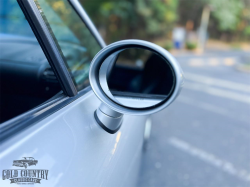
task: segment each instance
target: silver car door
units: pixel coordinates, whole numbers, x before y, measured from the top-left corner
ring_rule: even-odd
[[[1,124],[0,167],[2,174],[1,186],[10,186],[14,183],[24,184],[39,183],[43,186],[131,186],[135,185],[137,173],[139,166],[143,142],[144,130],[144,125],[146,121],[146,116],[137,117],[133,116],[125,116],[121,129],[116,134],[110,134],[104,131],[96,122],[94,118],[94,112],[101,104],[90,88],[87,83],[80,89],[77,88],[77,82],[67,66],[63,62],[65,56],[64,52],[70,56],[70,50],[66,52],[58,48],[64,45],[58,46],[55,36],[51,35],[50,29],[43,18],[45,14],[33,0],[23,0],[19,2],[36,36],[62,87],[64,93],[60,93],[50,100],[43,104],[27,112]],[[66,10],[72,11],[79,16],[79,20],[86,21],[86,32],[92,33],[91,37],[97,40],[97,43],[104,45],[98,34],[81,7],[78,3],[70,2],[59,0],[54,2],[60,7],[64,5]],[[27,164],[27,170],[24,168],[25,164],[17,166],[13,161],[16,160],[22,160],[23,157],[31,157],[37,160],[37,164]],[[85,50],[92,46],[84,46]],[[84,50],[84,49],[78,46],[79,50]],[[62,32],[60,37],[64,37]]]

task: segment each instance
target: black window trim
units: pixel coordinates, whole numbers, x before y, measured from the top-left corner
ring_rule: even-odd
[[[7,140],[17,133],[18,133],[42,120],[56,112],[87,93],[92,90],[90,86],[78,92],[77,91],[70,75],[64,63],[61,58],[60,54],[55,44],[52,39],[50,34],[33,0],[17,0],[36,37],[48,60],[54,71],[58,77],[63,76],[63,78],[59,81],[61,85],[63,90],[47,101],[36,107],[3,123],[0,126],[0,143]],[[102,48],[106,46],[104,41],[94,25],[79,2],[74,0],[68,0],[71,5],[85,24]],[[61,67],[62,69],[58,73],[57,68]],[[53,66],[55,61],[57,66]],[[51,47],[48,49],[47,47]],[[52,57],[50,56],[52,53]]]
[[[70,73],[69,73],[62,57],[60,54],[59,50],[56,45],[54,40],[49,31],[34,1],[35,0],[17,0],[17,1],[34,33],[44,53],[47,58],[49,63],[53,70],[62,88],[63,92],[67,95],[71,97],[77,95],[77,90],[71,77]]]

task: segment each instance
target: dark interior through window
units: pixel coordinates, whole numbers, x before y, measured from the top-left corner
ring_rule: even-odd
[[[42,50],[33,33],[16,0],[0,1],[0,5],[0,59],[0,123],[4,122],[33,108],[43,103],[58,93],[61,89],[53,72]]]

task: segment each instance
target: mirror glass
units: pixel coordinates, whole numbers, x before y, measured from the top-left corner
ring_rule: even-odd
[[[170,97],[174,89],[175,82],[175,78],[173,70],[168,61],[159,55],[147,49],[139,48],[128,48],[116,52],[111,55],[105,59],[100,68],[99,74],[99,78],[100,84],[103,90],[107,96],[115,102],[119,104],[127,107],[136,108],[140,108],[151,107],[161,102]]]

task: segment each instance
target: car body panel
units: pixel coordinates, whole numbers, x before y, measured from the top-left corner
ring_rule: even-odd
[[[129,116],[125,115],[123,123],[119,131],[115,134],[110,134],[104,131],[96,122],[94,116],[94,112],[101,104],[89,86],[74,95],[59,93],[50,100],[1,124],[1,132],[4,137],[1,141],[0,148],[0,170],[11,169],[17,169],[17,166],[13,166],[13,161],[22,159],[22,157],[32,157],[39,162],[35,165],[31,165],[26,169],[43,169],[48,170],[48,180],[42,180],[40,185],[45,187],[56,186],[132,186],[136,185],[137,175],[139,168],[144,138],[144,133],[145,123],[148,116]],[[16,56],[10,53],[9,60],[21,65],[26,63],[30,66],[42,66],[42,69],[47,68],[48,64],[44,54],[42,54],[40,49],[36,48],[36,53],[33,52],[34,48],[28,46],[20,56]],[[72,0],[71,3],[75,8],[82,19],[98,41],[101,46],[106,46],[97,31],[85,12],[80,6],[79,2]],[[13,186],[9,180],[0,180],[0,186]],[[44,28],[38,20],[32,27],[41,31]],[[48,47],[49,42],[42,44],[43,50]],[[14,41],[19,38],[13,36],[7,37]],[[47,31],[43,37],[51,39]],[[55,55],[61,57],[57,50],[55,50]],[[30,44],[34,45],[37,41],[34,39]],[[38,16],[37,10],[33,17]],[[52,65],[55,63],[52,58]],[[5,51],[11,50],[11,47]]]
[[[100,104],[100,102],[91,90],[89,92],[60,110],[51,115],[38,123],[26,129],[7,140],[0,145],[0,169],[16,169],[12,164],[13,160],[27,156],[31,156],[37,159],[39,163],[35,166],[30,166],[29,169],[45,169],[49,170],[48,181],[42,181],[44,186],[131,186],[135,185],[137,173],[139,166],[142,149],[144,130],[144,125],[146,120],[146,116],[125,116],[123,124],[121,128],[117,133],[112,135],[104,131],[96,122],[94,118],[94,112]],[[0,180],[0,186],[6,186],[11,185],[8,180]]]

